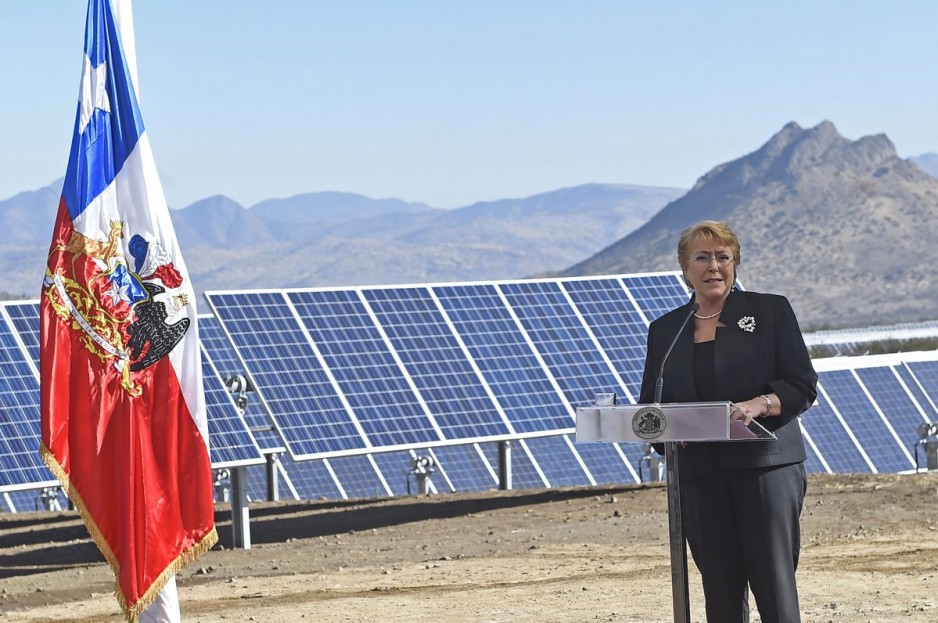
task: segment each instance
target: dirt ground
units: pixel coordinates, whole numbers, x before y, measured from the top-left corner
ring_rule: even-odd
[[[337,622],[672,622],[666,490],[662,485],[455,494],[346,502],[267,503],[251,505],[251,550],[220,545],[177,576],[184,620],[189,623],[332,621]],[[938,472],[905,475],[811,476],[803,519],[803,547],[799,577],[804,622],[829,623],[938,622]],[[112,591],[113,577],[75,512],[0,514],[0,622],[122,622]],[[703,603],[698,577],[690,562],[689,584],[692,621],[703,621]],[[221,542],[231,544],[230,508],[217,507]]]

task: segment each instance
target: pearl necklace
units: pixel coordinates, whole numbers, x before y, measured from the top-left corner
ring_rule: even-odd
[[[722,307],[721,309],[714,313],[710,315],[703,316],[699,315],[696,312],[692,314],[696,319],[706,320],[714,318],[718,316],[722,313],[723,309]]]

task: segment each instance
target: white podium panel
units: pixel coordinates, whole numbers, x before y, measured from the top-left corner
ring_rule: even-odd
[[[638,442],[771,440],[777,437],[754,420],[748,427],[738,422],[730,422],[731,402],[701,402],[697,403],[641,404],[577,407],[576,412],[576,442],[609,442],[632,441]]]

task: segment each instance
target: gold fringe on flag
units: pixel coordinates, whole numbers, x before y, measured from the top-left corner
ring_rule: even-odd
[[[197,543],[183,552],[168,565],[135,604],[129,605],[118,580],[115,581],[115,596],[128,622],[137,623],[139,617],[155,600],[171,577],[208,551],[218,542],[218,536],[214,524],[211,530]],[[104,556],[116,578],[120,578],[120,563],[88,511],[77,489],[72,486],[69,476],[46,446],[40,443],[40,455],[44,463],[59,481],[68,497],[79,513],[85,524],[90,536]]]

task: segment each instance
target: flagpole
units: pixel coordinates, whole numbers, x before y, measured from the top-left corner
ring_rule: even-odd
[[[140,92],[136,60],[135,39],[132,4],[132,0],[110,0],[121,42],[122,49],[138,104],[140,100]],[[181,623],[181,613],[175,576],[174,574],[168,580],[150,607],[140,615],[139,623]]]
[[[140,98],[140,93],[137,69],[135,46],[135,38],[132,5],[132,0],[110,0],[118,28],[126,62],[136,96],[139,104]]]

